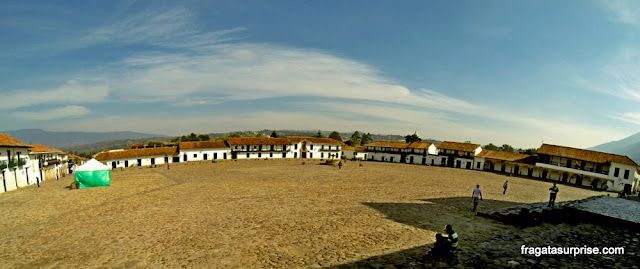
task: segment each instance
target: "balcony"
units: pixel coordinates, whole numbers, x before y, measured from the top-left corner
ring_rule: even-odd
[[[538,167],[551,169],[559,171],[568,172],[576,174],[581,174],[583,175],[595,177],[607,179],[609,171],[605,170],[601,172],[593,172],[585,170],[572,168],[568,168],[564,165],[558,165],[543,163],[536,163],[537,168]]]
[[[581,166],[575,165],[571,166],[567,166],[567,162],[557,162],[544,160],[535,164],[538,166],[555,169],[576,173],[581,173],[585,174],[589,173],[594,174],[609,175],[609,166],[600,167],[596,166],[597,167],[582,168]]]
[[[403,152],[399,149],[387,149],[389,148],[375,150],[372,148],[367,148],[366,147],[365,152],[374,153],[380,153],[397,154],[405,154],[407,153]]]
[[[59,164],[61,163],[60,160],[55,159],[51,159],[49,160],[45,160],[43,164],[41,165],[46,166],[47,166]]]
[[[230,151],[235,152],[242,152],[247,153],[251,152],[258,153],[281,152],[288,152],[288,150],[287,149],[275,148],[272,151],[271,148],[255,149],[250,149],[244,148],[246,149],[239,148],[237,149],[233,149]]]
[[[1,161],[0,164],[0,169],[11,168],[18,166],[21,167],[25,165],[26,164],[26,160],[21,158],[19,159],[13,159],[13,160],[9,162],[5,161]]]
[[[341,150],[337,148],[330,148],[332,149],[326,148],[322,148],[318,151],[323,152],[340,152]]]

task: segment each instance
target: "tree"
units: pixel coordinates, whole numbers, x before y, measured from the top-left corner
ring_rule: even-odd
[[[514,148],[510,145],[506,144],[503,144],[500,148],[500,150],[510,152],[514,152]]]
[[[273,138],[277,138],[278,136],[278,135],[275,130],[271,133],[270,137]]]
[[[265,136],[261,133],[259,131],[255,136],[256,138],[260,138]]]
[[[210,139],[209,135],[205,134],[200,134],[202,135],[198,135],[198,137],[200,140],[201,141],[206,141],[210,140]]]
[[[484,149],[491,150],[499,150],[501,149],[497,146],[491,143],[490,143],[487,145],[483,146]]]
[[[368,144],[373,142],[373,140],[370,133],[365,133],[367,134],[363,134],[361,138],[360,144],[363,145]]]
[[[318,138],[325,138],[322,134],[320,130],[319,130],[316,135],[311,136],[313,137]]]
[[[227,137],[236,138],[240,138],[241,136],[241,135],[237,133],[233,133],[231,134]]]
[[[342,142],[342,138],[340,134],[336,131],[334,131],[330,133],[329,138],[331,138],[338,141]]]
[[[151,141],[147,143],[147,146],[148,148],[163,147],[165,146],[164,142],[152,141]]]
[[[519,152],[525,154],[532,155],[537,154],[537,149],[535,148],[531,148],[527,149],[520,149]]]
[[[351,139],[357,140],[360,140],[361,139],[361,135],[359,131],[356,131],[352,134]]]
[[[405,136],[406,143],[419,142],[421,142],[422,139],[415,133],[414,134]]]
[[[361,145],[361,134],[359,131],[355,131],[351,136],[349,140],[346,142],[344,143],[350,146],[354,146]]]
[[[360,145],[361,141],[358,139],[351,139],[344,143],[350,146],[355,146]]]

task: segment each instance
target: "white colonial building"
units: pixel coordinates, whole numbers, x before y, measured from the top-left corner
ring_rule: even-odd
[[[424,142],[412,142],[405,148],[401,150],[404,154],[404,162],[409,164],[436,165],[435,161],[437,157],[438,148],[432,143]]]
[[[533,177],[539,176],[540,169],[535,166],[538,157],[530,155],[512,152],[500,151],[483,149],[474,159],[476,164],[473,169],[495,172],[499,172],[511,175],[515,175]]]
[[[348,160],[367,160],[367,152],[366,152],[364,147],[362,146],[350,146],[344,145],[341,147],[342,151],[342,158]]]
[[[437,146],[438,150],[438,154],[441,162],[440,165],[451,167],[470,169],[474,168],[475,158],[482,150],[481,146],[477,144],[445,141],[438,145]]]
[[[6,134],[0,134],[0,174],[2,182],[2,186],[0,186],[0,192],[5,192],[10,191],[32,184],[36,182],[35,173],[29,171],[32,164],[29,158],[29,152],[28,150],[30,146]]]
[[[228,138],[226,142],[230,148],[231,152],[231,159],[258,159],[281,158],[291,158],[290,153],[291,142],[285,138],[275,138],[264,137],[260,138]]]
[[[588,150],[567,147],[547,144],[543,144],[538,150],[538,161],[536,165],[541,171],[539,178],[548,180],[552,180],[611,191],[630,193],[639,189],[639,180],[638,165],[628,157],[624,156]]]
[[[94,156],[95,159],[103,163],[112,169],[121,168],[151,166],[163,165],[168,163],[179,162],[180,160],[177,147],[159,147],[155,148],[130,149],[126,150],[113,150],[101,152]]]
[[[367,160],[374,161],[380,161],[385,162],[400,163],[404,162],[406,153],[402,151],[407,148],[409,144],[401,142],[396,142],[378,141],[365,145],[365,150],[369,156]]]
[[[220,140],[218,141],[208,141],[186,142],[180,142],[178,148],[179,146],[179,153],[181,157],[181,161],[197,161],[220,160],[224,160],[231,159],[231,147],[224,141]]]
[[[343,143],[339,141],[329,138],[296,137],[290,137],[286,138],[291,142],[292,147],[290,151],[293,155],[293,158],[314,159],[340,159],[342,155],[342,149]]]
[[[31,161],[30,167],[33,174],[37,175],[37,180],[43,181],[44,180],[58,179],[69,173],[68,168],[68,155],[60,150],[46,146],[33,143],[29,149],[29,153]]]

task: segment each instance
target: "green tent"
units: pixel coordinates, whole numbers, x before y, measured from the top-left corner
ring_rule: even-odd
[[[87,162],[76,169],[75,174],[75,181],[77,188],[85,188],[105,186],[109,186],[111,177],[109,168],[95,159],[92,159]]]

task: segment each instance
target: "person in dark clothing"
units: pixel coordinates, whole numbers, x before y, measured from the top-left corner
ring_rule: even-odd
[[[550,189],[549,187],[550,195],[550,197],[548,205],[548,207],[552,207],[555,205],[555,201],[557,196],[557,194],[559,191],[558,186],[557,188],[556,183],[553,183],[553,185]]]
[[[445,228],[445,230],[448,235],[447,239],[447,243],[449,250],[451,253],[455,253],[457,249],[458,245],[458,234],[453,230],[451,225],[449,224],[447,224]]]
[[[503,195],[507,194],[506,193],[506,192],[508,185],[508,181],[505,181],[504,185],[503,183],[503,190],[504,188]]]
[[[434,247],[431,249],[427,255],[429,257],[445,257],[449,256],[449,249],[448,245],[447,240],[441,233],[437,233],[436,236],[436,242],[434,243]]]

